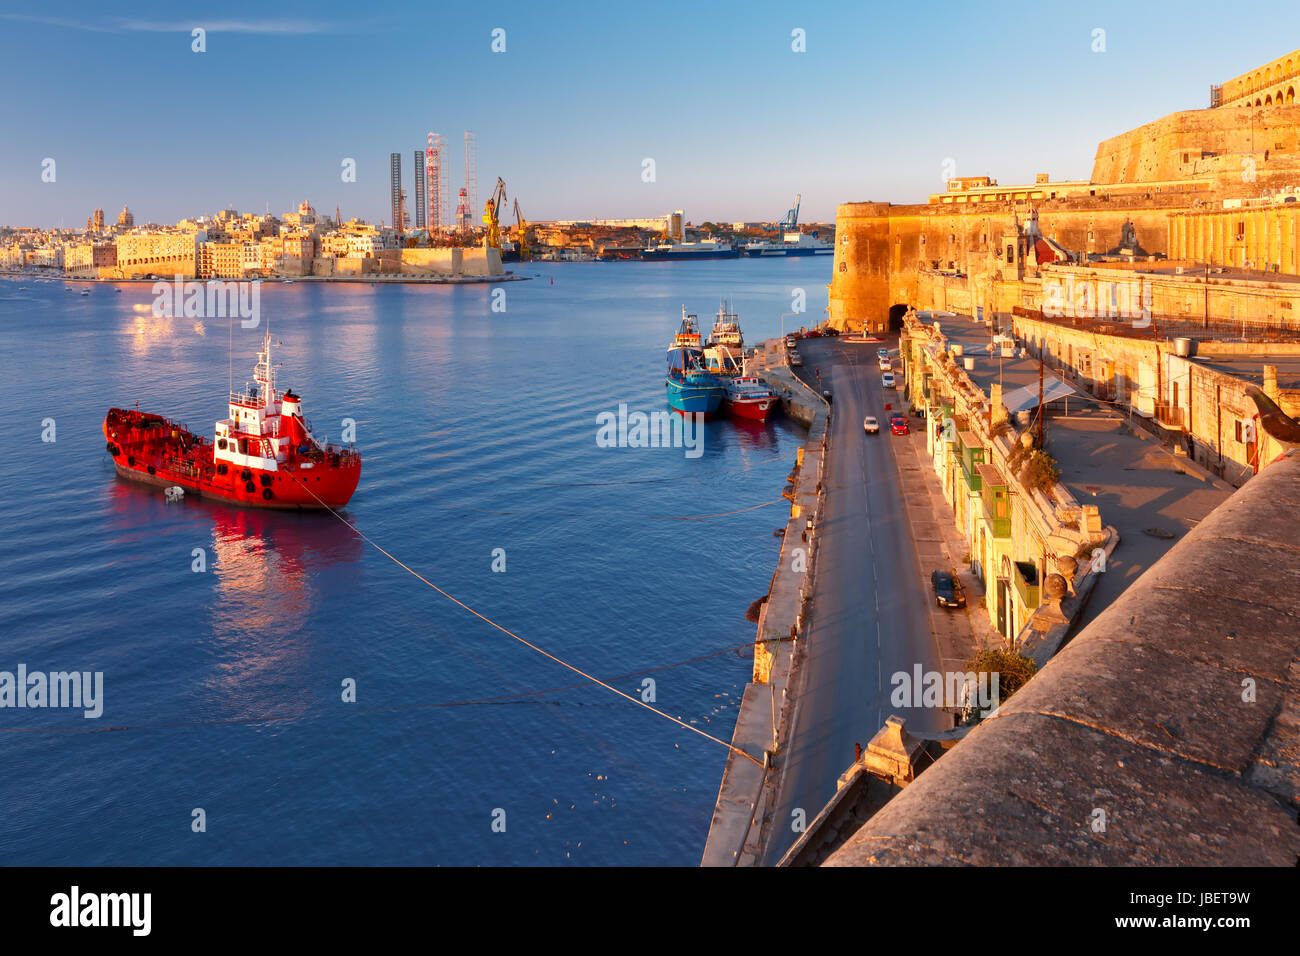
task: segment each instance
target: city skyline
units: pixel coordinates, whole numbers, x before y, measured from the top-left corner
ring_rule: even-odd
[[[790,11],[775,4],[752,6],[739,24],[726,8],[707,12],[669,3],[650,13],[604,10],[543,14],[520,5],[482,16],[456,11],[392,11],[354,18],[340,5],[317,5],[301,15],[263,16],[250,6],[218,19],[151,4],[132,19],[85,11],[54,17],[0,11],[0,51],[26,97],[3,106],[9,136],[0,147],[0,224],[74,228],[94,209],[130,206],[140,222],[169,222],[231,206],[242,211],[293,209],[302,200],[374,222],[389,221],[389,153],[412,155],[432,129],[454,143],[467,128],[477,131],[481,183],[502,177],[530,220],[645,217],[683,208],[691,222],[774,220],[802,192],[805,221],[830,221],[839,202],[866,199],[914,203],[941,189],[944,174],[993,176],[1003,182],[1088,178],[1096,142],[1139,125],[1149,113],[1206,108],[1209,88],[1268,56],[1277,44],[1270,32],[1282,5],[1240,10],[1233,44],[1196,35],[1196,16],[1150,29],[1158,15],[1111,4],[1056,15],[1022,4],[1003,9],[996,20],[967,5],[933,4],[931,17],[871,6],[860,11]],[[863,58],[862,36],[880,36],[882,57]],[[464,179],[456,148],[448,150],[452,183]],[[355,183],[340,176],[346,160],[355,161]],[[977,100],[998,106],[991,112],[964,108]],[[53,182],[41,180],[49,158],[55,161]],[[644,182],[647,158],[654,160],[654,181]],[[1020,138],[1030,119],[1036,136]]]

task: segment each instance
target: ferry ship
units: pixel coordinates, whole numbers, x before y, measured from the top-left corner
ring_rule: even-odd
[[[301,397],[290,390],[277,391],[268,330],[254,370],[254,383],[229,395],[228,418],[215,423],[215,438],[211,442],[177,422],[135,409],[110,408],[103,423],[103,432],[118,475],[124,478],[164,488],[178,486],[188,492],[242,506],[298,510],[337,509],[347,504],[358,486],[362,460],[355,448],[319,442],[303,414]]]
[[[737,258],[739,254],[738,249],[728,240],[706,239],[695,242],[664,241],[647,247],[642,250],[641,259],[647,261],[728,259]]]
[[[789,256],[832,255],[834,251],[833,244],[817,238],[816,234],[810,235],[797,231],[784,233],[780,243],[768,240],[749,242],[744,247],[745,254],[750,257]]]
[[[702,353],[696,315],[687,313],[683,306],[681,325],[668,350],[668,367],[665,381],[668,403],[675,411],[685,414],[699,413],[707,416],[716,412],[721,404],[723,396],[723,385],[719,378],[701,366],[700,361]]]

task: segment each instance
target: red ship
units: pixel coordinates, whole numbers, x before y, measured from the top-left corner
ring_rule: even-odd
[[[777,400],[776,393],[760,378],[749,376],[735,376],[726,380],[724,399],[725,405],[731,416],[761,423],[765,422],[771,409]]]
[[[291,391],[277,392],[269,331],[254,370],[254,383],[229,396],[229,418],[216,422],[213,442],[160,415],[113,407],[105,418],[103,430],[118,476],[161,487],[179,486],[189,492],[243,506],[298,510],[339,508],[347,504],[358,486],[362,457],[353,447],[325,444],[316,439],[302,412],[301,397]]]

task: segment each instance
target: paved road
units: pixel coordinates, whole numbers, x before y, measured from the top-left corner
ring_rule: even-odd
[[[825,513],[822,520],[815,601],[791,735],[783,760],[772,833],[764,863],[773,866],[799,835],[791,831],[792,811],[802,807],[809,824],[835,792],[837,777],[854,761],[854,743],[865,745],[892,712],[907,718],[909,727],[938,730],[951,726],[939,712],[890,707],[891,675],[901,670],[910,674],[917,662],[926,670],[941,670],[939,652],[928,625],[929,592],[925,590],[900,496],[893,444],[903,440],[888,433],[886,402],[899,409],[903,392],[882,389],[875,351],[881,344],[848,345],[829,339],[801,341],[804,378],[817,387],[814,372],[820,367],[822,386],[830,388],[834,397]],[[880,435],[865,435],[861,424],[865,415],[876,415],[883,427]],[[896,355],[897,337],[884,344]]]

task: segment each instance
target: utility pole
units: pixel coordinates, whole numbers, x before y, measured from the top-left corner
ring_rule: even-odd
[[[1044,369],[1042,355],[1042,348],[1040,344],[1039,355],[1039,374],[1038,405],[1037,412],[1038,416],[1037,431],[1037,443],[1040,448],[1043,447],[1043,408],[1044,386]]]
[[[1207,262],[1204,268],[1204,312],[1203,325],[1205,329],[1208,329],[1208,281],[1209,267]]]

